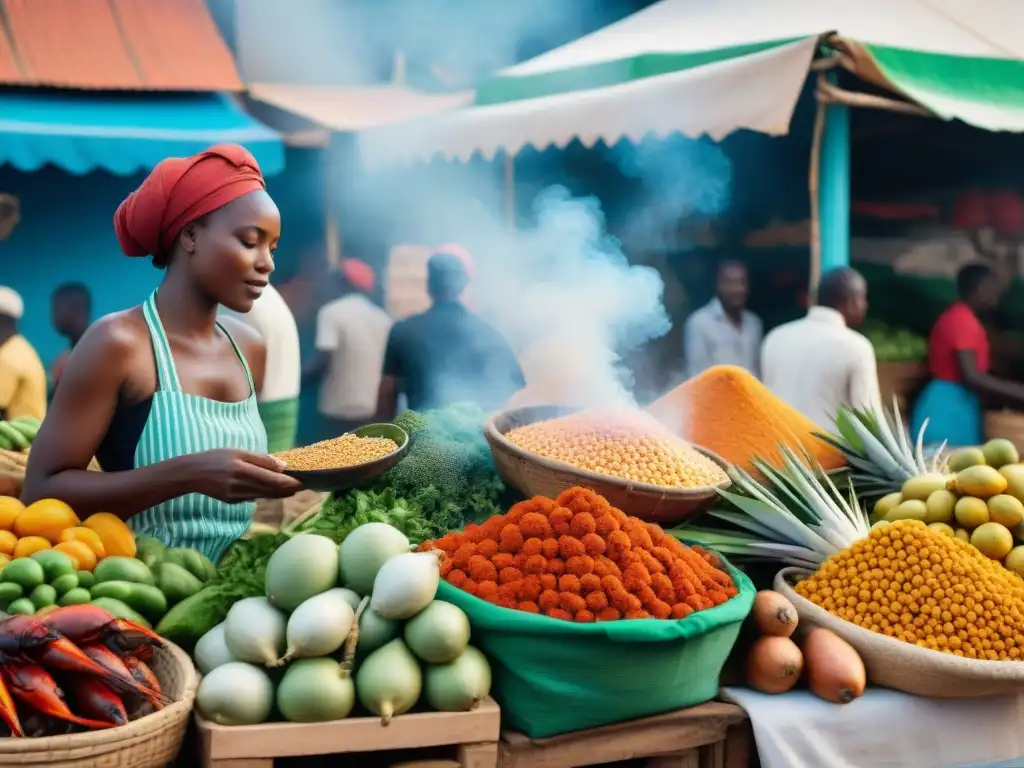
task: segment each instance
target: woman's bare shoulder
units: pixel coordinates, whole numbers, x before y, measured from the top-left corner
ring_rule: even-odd
[[[125,356],[129,356],[139,351],[143,342],[148,342],[149,332],[140,306],[129,309],[105,315],[90,325],[78,346],[92,354]]]

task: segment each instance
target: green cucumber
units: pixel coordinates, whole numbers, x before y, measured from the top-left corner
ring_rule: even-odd
[[[36,612],[36,608],[32,601],[26,597],[22,597],[11,602],[6,611],[12,615],[32,615]]]
[[[112,556],[104,559],[97,564],[93,571],[96,583],[111,581],[125,581],[151,585],[155,583],[152,573],[148,567],[138,559],[120,556]]]
[[[29,597],[37,610],[48,606],[55,605],[57,600],[57,593],[53,586],[46,584],[42,584],[33,589]]]
[[[109,598],[101,597],[92,599],[91,604],[96,605],[106,610],[116,618],[128,620],[140,625],[148,629],[152,628],[150,623],[143,616],[120,600]]]
[[[18,558],[7,564],[0,575],[3,581],[16,583],[26,590],[31,590],[45,582],[45,572],[43,567],[38,561],[31,558]]]
[[[13,601],[23,597],[24,595],[24,590],[19,584],[12,582],[0,582],[0,606],[5,607]]]
[[[168,602],[173,605],[193,595],[201,590],[203,586],[199,579],[183,567],[173,563],[163,562],[156,567],[157,586],[166,597]]]
[[[58,577],[53,580],[51,584],[59,595],[63,595],[71,590],[80,587],[80,580],[77,573],[72,572]]]
[[[33,553],[30,557],[43,567],[47,583],[51,583],[59,577],[76,573],[75,565],[67,554],[58,550],[48,549]]]
[[[79,587],[67,591],[58,601],[58,605],[62,607],[72,605],[86,604],[93,600],[89,590]]]
[[[146,617],[150,621],[157,621],[166,613],[168,602],[163,592],[154,586],[124,581],[110,581],[96,584],[90,591],[94,600],[98,598],[111,598],[119,601]]]

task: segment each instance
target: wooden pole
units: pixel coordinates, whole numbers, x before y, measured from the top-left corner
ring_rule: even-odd
[[[504,209],[506,226],[510,232],[516,231],[516,201],[515,178],[515,156],[510,152],[506,151],[504,161]]]
[[[816,111],[813,129],[809,173],[810,210],[811,214],[810,231],[811,258],[810,263],[808,298],[810,304],[815,303],[821,275],[821,262],[822,258],[820,208],[820,167],[821,149],[826,120],[827,104],[816,95]],[[819,85],[822,78],[819,74]]]

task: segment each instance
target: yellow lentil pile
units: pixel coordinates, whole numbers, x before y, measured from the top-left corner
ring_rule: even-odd
[[[637,411],[596,411],[590,410],[514,428],[506,434],[507,439],[525,451],[603,475],[670,488],[691,488],[715,485],[727,480],[727,474],[717,464],[660,426],[652,417]]]
[[[923,647],[973,659],[998,660],[1024,660],[1024,580],[965,542],[929,529],[920,521],[901,521],[873,528],[869,536],[827,560],[814,575],[795,586],[797,593],[837,616],[872,631]]]
[[[399,446],[390,438],[370,437],[360,437],[354,434],[346,434],[336,438],[319,442],[308,446],[281,452],[274,455],[286,462],[288,469],[299,471],[326,470],[354,466],[381,458],[395,451]]]

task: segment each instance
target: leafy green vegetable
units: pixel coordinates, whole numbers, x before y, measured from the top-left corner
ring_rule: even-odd
[[[356,527],[371,522],[383,522],[400,530],[415,544],[429,538],[430,530],[421,517],[419,510],[409,505],[404,499],[398,498],[392,487],[379,491],[353,490],[343,494],[329,497],[319,512],[296,526],[294,531],[315,533],[325,536],[339,543]]]
[[[417,543],[463,527],[470,522],[484,520],[501,513],[507,502],[506,489],[495,469],[489,447],[483,435],[484,412],[474,404],[457,404],[441,409],[420,413],[405,411],[394,420],[410,435],[409,452],[399,463],[369,488],[332,495],[319,512],[297,526],[295,530],[319,533],[340,542],[357,526],[375,521],[388,523],[403,531],[412,542]]]

